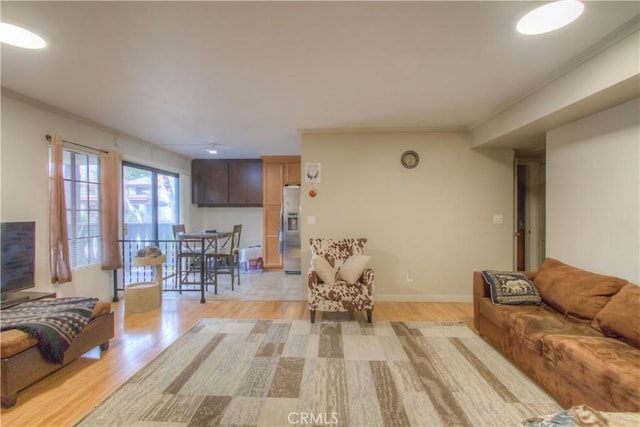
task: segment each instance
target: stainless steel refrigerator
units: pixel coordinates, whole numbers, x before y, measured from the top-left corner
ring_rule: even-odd
[[[284,187],[282,217],[284,247],[283,252],[284,269],[285,273],[294,274],[301,274],[301,247],[300,224],[300,213],[301,209],[300,202],[301,188],[297,185],[289,185]]]

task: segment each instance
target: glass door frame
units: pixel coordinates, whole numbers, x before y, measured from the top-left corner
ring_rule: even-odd
[[[167,264],[163,275],[165,279],[172,274],[174,269],[171,255],[174,249],[172,241],[173,235],[162,237],[160,232],[159,185],[159,175],[175,179],[172,202],[175,207],[173,214],[174,218],[169,226],[180,222],[181,213],[180,204],[180,174],[128,161],[122,161],[122,199],[123,237],[122,244],[123,266],[123,286],[131,283],[147,281],[154,281],[155,269],[147,268],[132,268],[132,258],[136,256],[137,251],[148,246],[157,246],[167,257]],[[129,236],[130,230],[128,221],[126,197],[128,197],[127,188],[128,181],[125,177],[125,168],[131,168],[150,173],[150,181],[149,186],[150,194],[148,218],[150,219],[150,228],[143,239]],[[169,233],[167,228],[163,234]]]

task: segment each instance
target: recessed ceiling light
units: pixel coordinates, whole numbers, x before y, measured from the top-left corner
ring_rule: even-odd
[[[208,148],[204,150],[210,154],[217,154],[217,150],[214,148]]]
[[[562,0],[545,4],[529,12],[519,20],[516,27],[517,31],[523,34],[531,35],[547,33],[563,27],[572,22],[580,16],[584,9],[583,3],[576,0]]]
[[[0,22],[0,42],[23,48],[34,49],[39,49],[46,46],[46,42],[41,37],[30,31],[14,25]]]

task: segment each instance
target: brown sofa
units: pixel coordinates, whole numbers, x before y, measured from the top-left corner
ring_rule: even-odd
[[[64,353],[63,364],[55,364],[47,361],[37,347],[38,341],[21,330],[15,329],[6,330],[0,333],[0,381],[1,403],[2,408],[10,408],[16,404],[18,392],[71,362],[90,350],[99,346],[103,352],[109,348],[109,340],[114,337],[114,314],[111,310],[110,302],[98,301],[93,311],[91,320],[75,338]]]
[[[531,279],[542,299],[542,305],[509,305],[492,303],[490,288],[481,272],[474,272],[474,324],[479,334],[555,397],[558,402],[565,407],[586,404],[597,410],[640,412],[640,287],[625,280],[593,273],[567,265],[557,260],[547,258],[537,273],[524,273]]]

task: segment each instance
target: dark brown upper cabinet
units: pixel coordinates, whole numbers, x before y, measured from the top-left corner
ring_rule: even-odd
[[[262,163],[261,159],[193,159],[192,164],[192,203],[196,203],[200,207],[261,207],[263,202]]]

